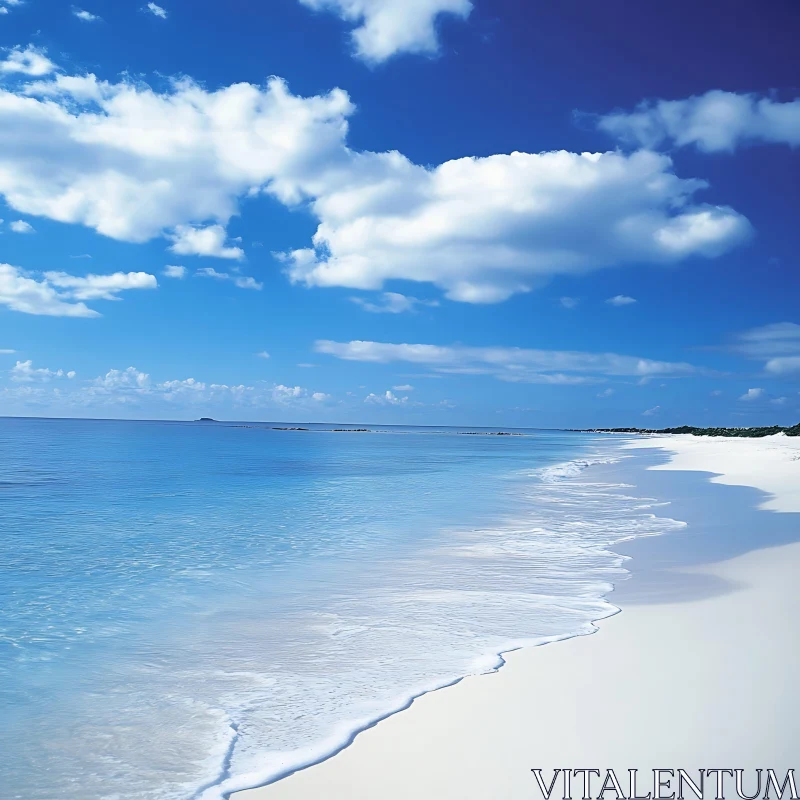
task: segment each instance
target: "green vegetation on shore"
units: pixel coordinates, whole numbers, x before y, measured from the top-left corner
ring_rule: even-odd
[[[743,428],[723,427],[703,428],[692,426],[686,426],[658,429],[628,428],[595,428],[584,432],[611,433],[671,434],[686,434],[698,436],[712,436],[750,438],[758,438],[783,433],[787,436],[800,436],[800,423],[790,427],[776,426]]]

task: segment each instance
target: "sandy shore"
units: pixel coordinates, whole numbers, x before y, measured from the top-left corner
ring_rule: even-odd
[[[496,674],[466,679],[456,686],[420,698],[409,708],[359,735],[352,745],[334,757],[265,788],[234,794],[235,800],[308,800],[319,797],[347,800],[403,799],[542,798],[530,769],[541,767],[548,778],[554,768],[614,768],[620,776],[637,767],[649,778],[654,768],[799,768],[800,736],[800,688],[796,679],[800,646],[796,643],[800,597],[795,585],[800,565],[800,543],[756,551],[701,570],[727,582],[734,591],[691,602],[625,606],[619,615],[600,622],[598,634],[509,654],[507,665]],[[716,481],[755,486],[773,495],[763,506],[776,511],[800,511],[800,442],[779,437],[762,440],[666,438],[642,440],[641,446],[662,446],[675,454],[672,463],[658,468],[703,470],[719,474]],[[731,786],[725,797],[736,797]]]
[[[717,483],[755,487],[772,495],[761,507],[770,511],[800,512],[800,437],[772,436],[758,439],[678,435],[641,438],[626,446],[633,448],[647,448],[658,447],[671,453],[671,462],[652,469],[701,471],[719,473],[711,480]]]

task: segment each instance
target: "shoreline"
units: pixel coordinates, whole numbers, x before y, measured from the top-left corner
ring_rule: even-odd
[[[437,689],[414,698],[403,711],[390,714],[361,732],[335,754],[262,787],[232,794],[233,800],[298,800],[325,792],[326,796],[355,798],[372,796],[436,798],[444,796],[477,797],[490,787],[477,788],[474,775],[467,782],[445,767],[454,750],[460,752],[474,741],[480,730],[501,728],[507,751],[514,752],[514,741],[526,737],[536,741],[536,731],[518,723],[510,709],[532,695],[526,687],[535,672],[552,662],[558,666],[552,680],[563,686],[562,674],[575,675],[576,666],[588,659],[606,659],[611,645],[602,644],[612,639],[632,657],[642,650],[635,640],[661,616],[660,628],[667,630],[675,621],[696,613],[698,604],[711,603],[712,609],[733,602],[740,605],[743,595],[759,596],[765,582],[759,578],[746,589],[746,575],[767,575],[791,564],[800,569],[800,545],[789,545],[768,550],[756,550],[714,566],[684,570],[689,574],[711,577],[736,587],[734,592],[690,602],[649,604],[646,608],[623,604],[622,612],[596,621],[599,634],[559,637],[560,647],[524,646],[499,655],[506,664],[501,671],[463,678],[441,691]],[[624,448],[659,448],[671,452],[669,462],[647,468],[711,472],[725,484],[752,485],[773,495],[758,507],[789,512],[800,506],[800,498],[773,467],[786,465],[769,440],[699,440],[689,436],[643,438],[624,443]],[[377,764],[381,764],[390,777],[394,758],[401,759],[405,769],[427,777],[411,785],[381,778]],[[478,747],[469,756],[498,781],[496,765],[507,759],[501,752]],[[747,484],[741,473],[741,458],[752,462],[753,452],[766,442],[768,454],[759,451],[760,464],[773,465],[772,470],[763,469]],[[464,719],[461,710],[488,693],[497,692],[497,709],[482,708],[476,719]],[[509,785],[510,796],[534,796],[529,769],[535,766],[550,768],[550,764],[530,764],[519,784]],[[793,462],[800,458],[800,448],[778,444],[781,453]],[[720,455],[735,468],[727,481],[721,470]],[[426,752],[414,750],[414,742],[421,737],[429,743]],[[729,442],[738,443],[740,455],[731,460]],[[723,641],[736,642],[735,624]],[[440,731],[435,742],[429,741],[426,729]],[[654,765],[667,760],[655,752]],[[447,723],[454,718],[462,718],[458,726]],[[564,756],[551,767],[564,766]],[[513,717],[497,721],[497,713]],[[620,761],[606,766],[628,767]],[[547,697],[538,697],[538,704],[547,703]],[[704,662],[714,662],[710,652]],[[659,647],[658,635],[651,645]],[[602,725],[597,735],[606,734]]]
[[[800,437],[787,437],[779,434],[760,438],[701,437],[679,434],[642,437],[623,444],[624,449],[660,448],[669,452],[671,456],[669,462],[649,468],[655,470],[697,471],[714,473],[711,482],[735,486],[749,486],[760,490],[772,496],[759,505],[761,509],[780,512],[800,512],[800,490],[797,485],[800,467]]]

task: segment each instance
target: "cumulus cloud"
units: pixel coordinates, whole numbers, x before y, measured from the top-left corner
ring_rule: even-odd
[[[156,408],[174,406],[192,409],[194,415],[199,407],[294,408],[308,410],[318,409],[332,399],[331,395],[304,387],[258,382],[254,385],[216,383],[190,377],[156,381],[148,373],[131,366],[124,369],[110,369],[104,374],[87,381],[68,380],[76,377],[74,372],[34,368],[31,361],[19,362],[11,371],[13,386],[0,391],[6,401],[42,408],[55,403],[57,408],[119,406]]]
[[[166,19],[168,15],[167,11],[162,7],[153,2],[150,2],[142,9],[161,19]]]
[[[370,302],[363,298],[355,297],[350,298],[351,301],[359,305],[366,310],[372,313],[389,313],[396,314],[414,311],[418,305],[434,307],[439,305],[438,301],[428,301],[394,292],[383,292],[378,303]]]
[[[211,92],[183,78],[161,93],[141,83],[58,74],[51,80],[37,80],[16,91],[0,90],[0,193],[16,211],[86,225],[110,237],[139,243],[166,234],[175,253],[240,259],[243,249],[226,243],[225,227],[242,199],[265,191],[291,207],[306,202],[320,222],[311,246],[280,254],[291,280],[310,286],[335,286],[380,291],[389,280],[431,282],[456,301],[493,303],[534,288],[554,274],[575,274],[619,264],[674,263],[692,256],[717,257],[749,236],[748,220],[730,208],[695,202],[704,181],[676,177],[669,157],[652,153],[519,153],[453,160],[434,167],[417,165],[398,152],[377,153],[353,151],[346,146],[347,119],[354,109],[346,93],[336,89],[325,95],[303,98],[291,94],[283,82],[274,78],[264,88],[240,83]]]
[[[6,58],[0,62],[0,74],[17,73],[33,77],[42,77],[54,71],[57,66],[47,57],[45,48],[39,48],[29,45],[24,49],[19,46],[10,49]]]
[[[399,154],[352,154],[348,175],[318,185],[312,207],[321,221],[311,247],[283,255],[291,278],[306,285],[380,289],[386,281],[399,279],[435,283],[453,300],[476,303],[500,302],[517,292],[530,291],[554,274],[577,274],[624,263],[673,263],[694,255],[715,258],[749,236],[750,224],[731,208],[693,204],[692,196],[705,185],[702,181],[680,179],[671,172],[671,159],[650,152],[581,154],[562,151],[536,154],[516,153],[479,158],[463,158],[430,168],[415,165]]]
[[[299,0],[306,7],[319,11],[327,10],[337,14],[344,21],[358,25],[351,33],[354,55],[370,64],[380,63],[400,53],[411,53],[433,55],[440,51],[436,27],[437,19],[446,13],[466,20],[472,9],[472,3],[468,0]]]
[[[560,298],[559,302],[562,307],[568,309],[573,309],[577,307],[580,301],[579,298],[565,296]]]
[[[781,322],[758,327],[740,333],[731,349],[736,353],[751,359],[763,361],[765,372],[773,376],[782,376],[800,372],[800,325],[789,322]]]
[[[104,375],[93,380],[92,384],[98,388],[107,389],[131,388],[140,389],[145,389],[149,387],[150,383],[150,378],[149,374],[142,372],[131,366],[123,370],[111,369]]]
[[[505,381],[533,383],[570,384],[593,382],[606,376],[667,377],[690,375],[698,371],[692,365],[685,363],[672,363],[610,353],[590,353],[575,351],[540,350],[509,347],[490,347],[440,346],[428,344],[396,344],[367,341],[338,342],[327,340],[320,340],[315,343],[315,351],[346,360],[377,363],[403,362],[426,365],[436,372],[456,374],[488,374]]]
[[[30,234],[35,233],[34,227],[27,222],[22,220],[18,220],[10,223],[9,226],[12,231],[16,233],[23,234]]]
[[[619,307],[634,304],[638,302],[635,298],[623,295],[617,295],[607,299],[605,302],[610,305]]]
[[[61,272],[44,272],[44,280],[38,280],[30,273],[9,264],[0,264],[0,303],[16,311],[36,315],[78,317],[93,317],[100,316],[98,312],[86,306],[84,301],[98,299],[117,300],[119,292],[131,289],[149,289],[158,286],[155,277],[146,273],[116,273],[112,275],[89,275],[80,277]]]
[[[171,235],[173,243],[170,247],[171,252],[182,255],[195,255],[240,260],[244,257],[244,251],[238,246],[226,246],[227,233],[223,225],[210,225],[205,227],[188,225],[177,225]]]
[[[63,272],[49,271],[44,273],[45,279],[52,285],[63,291],[63,295],[76,300],[119,300],[118,293],[126,290],[141,289],[157,289],[157,280],[154,276],[144,272],[131,272],[127,273],[119,272],[108,275],[99,275],[73,276]]]
[[[701,95],[679,100],[664,100],[644,101],[631,112],[617,111],[597,118],[598,127],[626,143],[649,148],[694,146],[704,152],[732,152],[739,146],[761,143],[780,143],[795,147],[800,145],[800,98],[787,102],[780,102],[764,96],[713,90]]]
[[[194,274],[201,277],[209,277],[219,280],[232,281],[237,287],[246,289],[261,290],[263,287],[263,283],[257,282],[252,276],[244,276],[218,272],[212,268],[200,268]]]
[[[74,16],[78,19],[83,22],[93,22],[100,21],[101,17],[85,10],[73,6],[72,12]]]
[[[76,371],[70,371],[66,372],[62,369],[55,371],[45,368],[34,368],[32,360],[25,361],[17,361],[15,366],[9,371],[11,380],[18,383],[47,383],[54,379],[61,378],[73,379],[76,375]]]
[[[0,305],[5,305],[13,310],[35,315],[78,317],[93,317],[100,316],[98,312],[86,306],[83,300],[104,299],[119,299],[117,294],[123,290],[132,289],[155,288],[157,284],[154,276],[143,273],[116,273],[112,275],[89,275],[80,277],[61,272],[44,272],[44,280],[37,280],[32,274],[12,265],[0,263]]]
[[[365,403],[380,405],[404,405],[409,403],[409,399],[407,396],[399,397],[389,390],[388,390],[381,394],[370,393],[364,400]]]
[[[607,398],[613,395],[614,394],[614,390],[610,388],[608,388],[597,394],[598,399],[599,398]]]
[[[167,277],[178,279],[182,279],[186,277],[187,273],[187,268],[179,265],[167,265],[164,269],[163,274]]]
[[[258,353],[257,352],[257,357],[264,359],[270,359],[271,357],[270,353],[266,351],[262,351]]]
[[[335,165],[346,153],[342,144],[351,105],[347,94],[337,89],[324,96],[302,98],[292,95],[282,81],[274,78],[264,87],[240,83],[211,92],[185,79],[174,81],[161,93],[141,83],[125,80],[113,84],[94,77],[58,75],[51,80],[38,80],[14,89],[0,89],[0,193],[11,207],[21,212],[88,226],[101,234],[125,241],[143,242],[168,233],[175,253],[240,259],[242,248],[226,244],[224,226],[238,210],[238,199],[267,190],[286,203],[297,203],[306,196],[303,180]]]
[[[310,400],[315,403],[320,403],[330,399],[330,395],[320,392],[312,392],[300,386],[289,386],[278,384],[271,389],[271,397],[274,402],[281,405],[290,405],[298,401]]]
[[[752,401],[757,400],[763,397],[764,393],[763,388],[750,388],[744,394],[739,397],[739,400],[744,401]]]

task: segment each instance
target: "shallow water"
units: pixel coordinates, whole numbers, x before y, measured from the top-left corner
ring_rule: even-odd
[[[454,430],[392,428],[380,433],[334,433],[319,425],[307,433],[214,424],[0,419],[0,702],[5,724],[0,735],[0,764],[7,796],[29,800],[179,800],[220,798],[222,793],[266,782],[337,750],[359,730],[423,692],[499,665],[498,653],[520,646],[592,631],[592,621],[616,611],[603,597],[624,576],[623,558],[609,549],[619,541],[681,529],[664,507],[615,480],[589,481],[585,466],[619,459],[619,440],[538,430],[519,437],[465,436]]]

